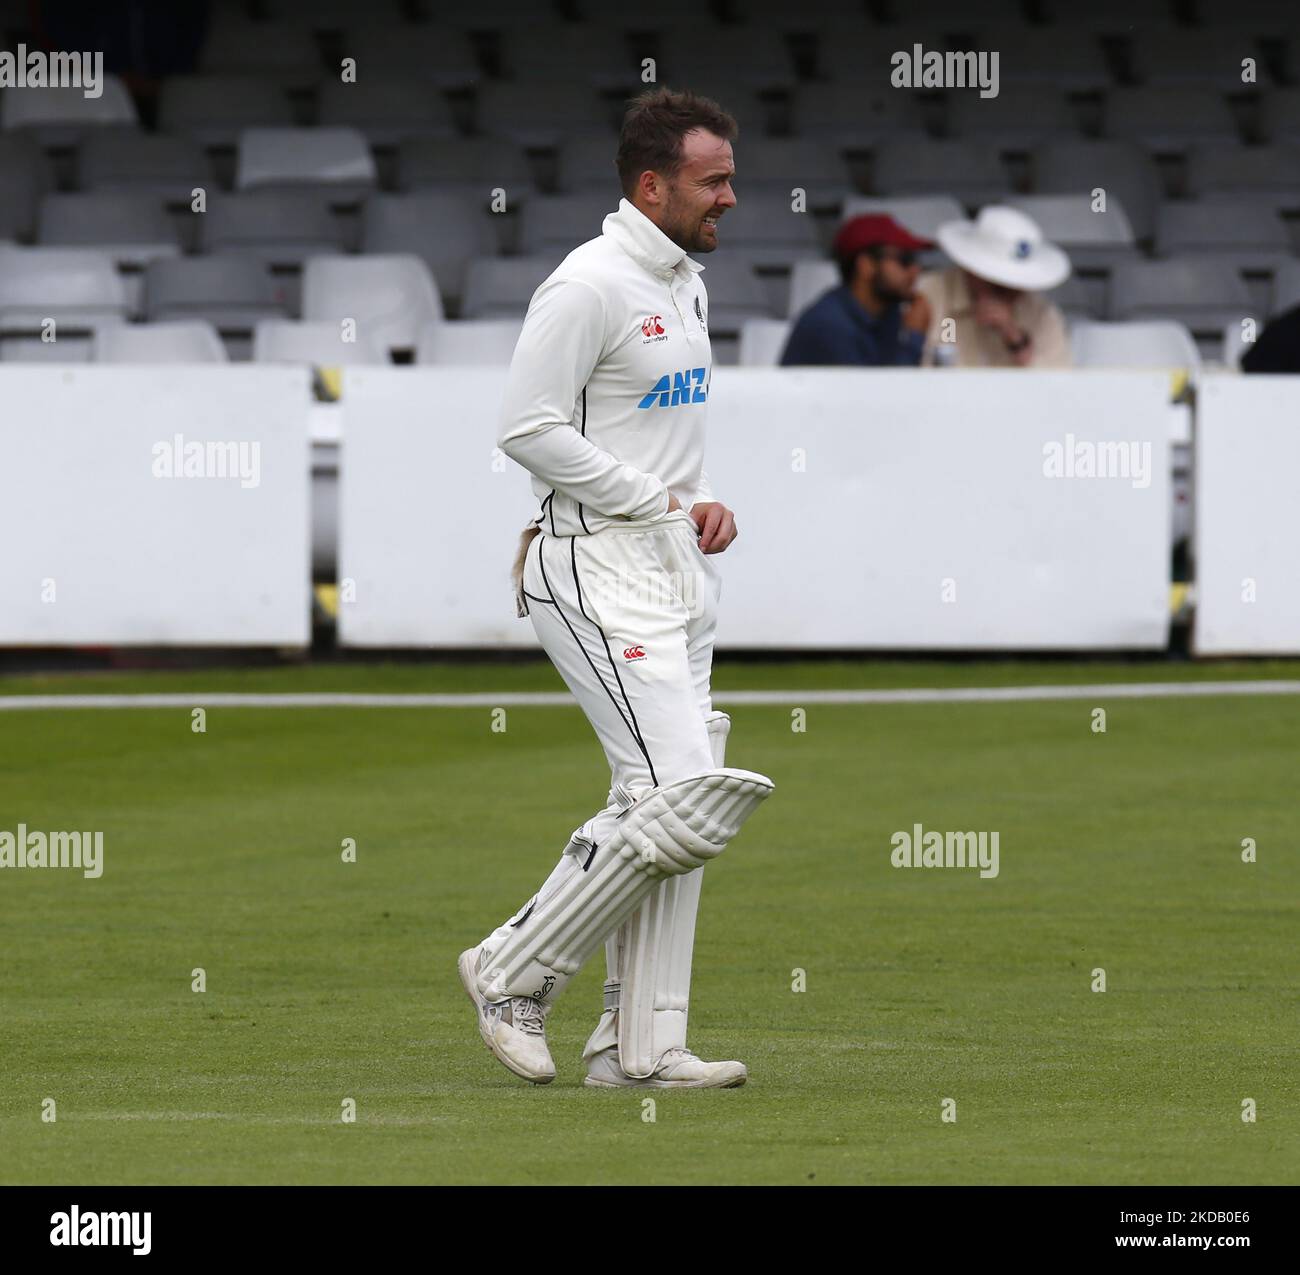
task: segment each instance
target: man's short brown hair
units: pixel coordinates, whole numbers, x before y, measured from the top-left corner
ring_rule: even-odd
[[[630,199],[641,173],[651,170],[672,178],[682,166],[682,138],[691,130],[702,129],[733,142],[740,132],[736,120],[713,100],[687,91],[674,91],[666,87],[648,90],[631,100],[622,124],[616,165],[624,195]]]

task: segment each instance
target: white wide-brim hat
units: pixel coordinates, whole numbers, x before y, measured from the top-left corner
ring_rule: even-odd
[[[955,221],[941,224],[936,236],[941,247],[956,264],[984,279],[1018,290],[1037,291],[1054,288],[1066,279],[1071,271],[1070,259],[1063,250],[1044,239],[1038,225],[1025,214],[1009,206],[991,205],[982,209],[974,221]]]

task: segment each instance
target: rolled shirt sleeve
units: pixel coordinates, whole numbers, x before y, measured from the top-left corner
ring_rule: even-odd
[[[640,520],[660,517],[667,511],[670,495],[661,479],[620,461],[588,440],[573,423],[583,390],[602,355],[606,325],[604,302],[592,285],[577,279],[552,279],[542,285],[532,299],[509,370],[498,433],[499,448],[546,484],[606,516]]]

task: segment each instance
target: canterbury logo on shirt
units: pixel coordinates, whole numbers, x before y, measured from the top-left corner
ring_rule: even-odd
[[[651,390],[638,402],[638,409],[647,409],[655,407],[670,407],[695,403],[707,402],[707,390],[705,385],[708,369],[700,367],[664,375],[659,379]]]

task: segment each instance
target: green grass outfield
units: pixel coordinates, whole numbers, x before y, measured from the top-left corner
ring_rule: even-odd
[[[106,842],[103,878],[50,870],[0,870],[0,1182],[507,1183],[1300,1183],[1300,831],[1300,699],[1258,696],[1107,700],[1107,733],[1091,731],[1092,701],[808,706],[806,732],[792,732],[790,706],[734,706],[728,762],[772,775],[778,790],[705,877],[690,1043],[703,1056],[744,1058],[752,1079],[740,1090],[655,1095],[655,1122],[643,1120],[644,1091],[585,1091],[579,1054],[599,1010],[603,960],[595,958],[552,1013],[549,1033],[560,1076],[543,1089],[518,1082],[485,1052],[455,973],[455,956],[532,895],[573,827],[602,803],[609,778],[598,746],[578,708],[509,708],[505,733],[493,733],[491,709],[212,708],[199,735],[186,708],[0,712],[0,829],[102,829]],[[720,664],[717,690],[1300,678],[1297,663],[1168,664],[1052,661]],[[427,664],[4,679],[0,693],[202,691],[555,689],[550,666]],[[892,868],[890,836],[920,821],[926,829],[999,831],[1000,874]],[[1256,839],[1259,862],[1241,863],[1242,838]],[[340,861],[345,837],[357,839],[358,863]],[[190,991],[193,968],[206,969],[207,992]],[[1105,968],[1108,991],[1090,991],[1093,968]],[[344,1098],[357,1101],[356,1123],[339,1120]],[[57,1122],[41,1121],[43,1099],[57,1100]],[[939,1119],[945,1098],[957,1101],[956,1123]],[[1256,1123],[1241,1121],[1245,1098],[1259,1104]]]

